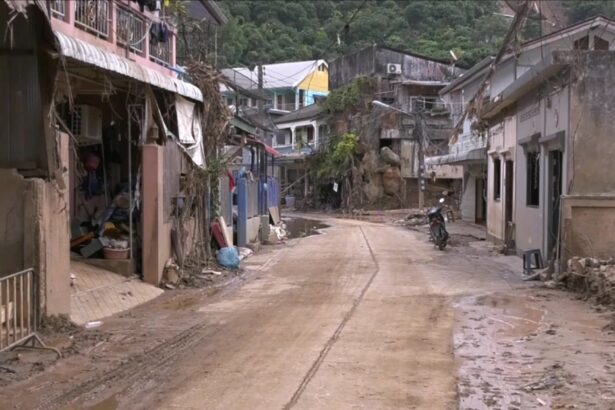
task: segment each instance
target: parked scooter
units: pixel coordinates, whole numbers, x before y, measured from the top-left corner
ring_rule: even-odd
[[[437,246],[439,250],[443,250],[446,247],[449,236],[445,226],[445,218],[443,214],[444,205],[445,199],[441,198],[439,201],[439,205],[433,207],[429,209],[427,214],[429,223],[430,234],[435,246]]]

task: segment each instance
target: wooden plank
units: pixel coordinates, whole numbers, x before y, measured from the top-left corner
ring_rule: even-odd
[[[228,246],[232,246],[233,245],[233,241],[229,231],[224,217],[220,216],[218,219],[225,241]]]
[[[269,207],[269,213],[274,224],[275,225],[277,226],[281,221],[279,210],[280,209],[276,206],[271,206],[273,207]]]

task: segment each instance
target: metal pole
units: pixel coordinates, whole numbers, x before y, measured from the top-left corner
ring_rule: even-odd
[[[423,128],[422,117],[420,113],[415,114],[415,122],[417,123],[418,137],[417,135],[419,149],[418,156],[419,163],[418,182],[418,206],[421,210],[424,206],[424,191],[425,187],[424,176],[425,170],[424,166],[423,143]]]
[[[132,118],[131,105],[127,106],[128,114],[128,133],[127,137],[128,151],[128,172],[129,194],[129,253],[130,263],[133,264],[133,217],[132,213],[133,209],[132,181],[132,164],[131,135],[131,128]]]

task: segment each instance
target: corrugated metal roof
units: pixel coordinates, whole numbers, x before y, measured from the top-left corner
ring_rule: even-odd
[[[293,88],[300,84],[311,72],[315,71],[320,64],[328,65],[325,60],[311,60],[304,61],[270,64],[263,65],[263,85],[264,89]],[[257,70],[251,71],[247,68],[243,67],[228,69],[236,72],[249,79],[250,82],[256,83],[258,79]]]
[[[132,78],[142,82],[150,84],[159,88],[173,92],[194,100],[202,102],[203,98],[201,91],[195,86],[191,84],[169,76],[165,75],[147,67],[143,67],[128,59],[104,50],[98,47],[78,39],[67,36],[59,32],[55,32],[56,37],[60,46],[60,51],[63,56]]]

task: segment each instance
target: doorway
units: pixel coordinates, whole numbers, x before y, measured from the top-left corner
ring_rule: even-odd
[[[486,213],[487,209],[486,198],[486,179],[483,177],[475,177],[475,186],[476,188],[475,192],[476,196],[475,209],[475,223],[480,224],[485,224],[487,217]]]
[[[558,241],[560,220],[560,200],[562,192],[562,175],[563,165],[562,167],[563,154],[561,150],[549,151],[548,160],[548,198],[547,202],[548,208],[548,225],[547,256],[550,260],[557,252]]]
[[[509,250],[514,247],[514,239],[513,232],[514,226],[513,219],[513,207],[514,177],[514,162],[511,160],[505,160],[505,205],[504,214],[505,225],[504,229],[505,235],[505,244]]]

